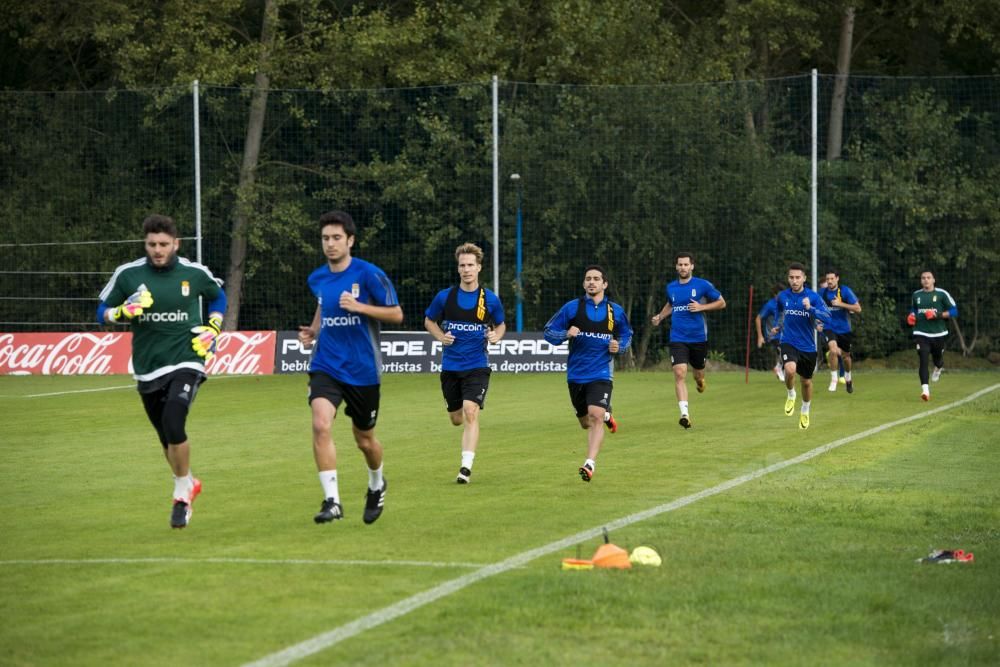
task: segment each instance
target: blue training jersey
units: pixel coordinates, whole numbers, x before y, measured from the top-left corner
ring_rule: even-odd
[[[855,304],[859,301],[853,291],[848,286],[840,285],[837,289],[833,290],[825,287],[821,289],[819,293],[827,306],[831,316],[831,321],[830,330],[837,334],[845,334],[851,332],[850,312],[842,308],[832,306],[831,303],[835,297],[839,296],[841,301],[848,304]]]
[[[613,358],[608,348],[612,339],[618,338],[620,355],[631,345],[632,331],[622,307],[606,298],[597,304],[589,297],[585,297],[586,311],[585,327],[578,326],[580,333],[570,341],[567,368],[567,381],[573,383],[585,383],[602,380],[613,380]],[[565,304],[547,323],[544,330],[544,339],[555,345],[560,345],[568,339],[567,330],[576,323],[581,299],[576,299]],[[611,318],[607,313],[611,307]]]
[[[319,302],[321,320],[319,333],[313,351],[309,371],[321,371],[346,384],[363,386],[379,384],[381,371],[380,322],[360,314],[344,310],[339,306],[340,294],[346,291],[353,294],[359,302],[379,306],[397,306],[398,299],[392,283],[382,270],[369,262],[353,257],[345,271],[335,273],[325,264],[309,274],[308,286]]]
[[[771,329],[776,326],[780,326],[780,320],[778,314],[778,306],[777,297],[772,297],[763,305],[758,314],[761,320],[761,327],[766,341],[774,340],[780,333],[776,334],[771,334]]]
[[[807,287],[797,293],[787,288],[777,296],[779,317],[783,318],[779,342],[789,344],[801,352],[812,353],[817,352],[814,337],[815,321],[821,321],[826,328],[830,323],[830,315],[823,301],[817,293]],[[810,304],[809,310],[803,309],[803,299],[808,297]]]
[[[476,312],[479,305],[480,287],[470,292],[458,287],[450,287],[440,291],[425,311],[425,316],[432,321],[438,322],[444,332],[453,334],[455,338],[453,344],[443,347],[442,362],[442,371],[462,371],[488,367],[488,363],[486,335],[490,327],[504,323],[505,314],[499,298],[492,290],[482,288],[485,303],[483,317],[477,317]],[[446,308],[449,296],[454,288],[456,292],[458,309],[469,313],[468,317],[447,319]]]
[[[666,286],[666,296],[672,307],[670,338],[670,342],[698,343],[707,341],[707,323],[702,312],[690,312],[689,307],[691,302],[696,301],[701,303],[714,302],[723,296],[709,281],[693,276],[685,283],[675,280]]]

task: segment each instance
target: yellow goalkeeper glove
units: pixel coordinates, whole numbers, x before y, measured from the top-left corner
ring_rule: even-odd
[[[136,292],[129,296],[126,301],[112,311],[112,316],[115,322],[127,321],[142,314],[146,308],[150,308],[153,304],[153,299],[151,293],[143,283],[137,288]]]
[[[213,357],[217,346],[217,341],[222,325],[222,319],[218,317],[210,317],[207,325],[195,326],[191,330],[195,335],[192,341],[192,349],[201,357],[208,361]]]

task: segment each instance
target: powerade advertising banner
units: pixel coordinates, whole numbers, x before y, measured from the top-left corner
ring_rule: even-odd
[[[545,341],[540,332],[520,333],[507,333],[499,343],[489,345],[489,361],[494,372],[565,372],[568,353],[568,344],[555,346]],[[381,332],[382,369],[384,373],[436,373],[441,371],[442,345],[425,332]],[[307,371],[310,355],[298,341],[297,332],[285,331],[277,333],[274,373],[298,373]]]

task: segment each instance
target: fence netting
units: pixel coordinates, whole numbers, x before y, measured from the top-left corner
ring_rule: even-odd
[[[202,86],[199,104],[203,260],[238,298],[240,329],[291,329],[309,321],[315,307],[304,280],[322,261],[316,219],[334,207],[351,212],[360,227],[354,254],[380,265],[395,282],[406,316],[402,329],[422,329],[423,313],[436,291],[457,281],[453,249],[470,240],[487,253],[481,281],[499,291],[513,329],[517,298],[523,302],[523,330],[539,330],[563,302],[580,296],[585,266],[595,263],[606,267],[612,298],[623,304],[637,334],[631,364],[646,367],[666,357],[666,334],[648,321],[663,304],[677,251],[693,253],[696,274],[716,284],[729,306],[708,316],[712,357],[742,364],[749,321],[794,260],[811,264],[811,77],[803,76],[775,80],[662,86],[578,86],[502,82],[499,87],[499,286],[493,283],[493,111],[489,82],[410,89],[338,91],[269,90],[258,159],[250,172],[244,162],[253,90]],[[958,302],[962,316],[951,346],[979,356],[1000,351],[1000,302],[991,298],[1000,272],[1000,148],[998,144],[1000,77],[900,79],[851,76],[846,89],[841,157],[825,160],[835,77],[819,77],[818,273],[834,266],[860,299],[864,310],[855,320],[855,358],[880,359],[909,347],[904,314],[921,269],[929,268]],[[0,331],[93,330],[97,294],[117,264],[142,256],[140,222],[150,211],[172,215],[181,226],[182,254],[195,259],[194,104],[189,89],[92,93],[0,92],[0,221]],[[517,276],[515,220],[521,207],[523,271]],[[764,353],[753,353],[754,366],[767,365]]]

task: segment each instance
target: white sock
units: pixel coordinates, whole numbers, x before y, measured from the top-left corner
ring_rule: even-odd
[[[930,394],[929,385],[927,384],[923,384],[921,385],[922,391],[922,393],[928,395]]]
[[[181,477],[175,476],[174,479],[174,494],[173,496],[175,500],[179,499],[190,503],[190,495],[193,488],[193,479],[190,473],[186,476]]]
[[[324,498],[330,498],[339,503],[339,491],[338,486],[337,471],[335,470],[320,471],[318,474],[324,493]]]
[[[681,415],[688,415],[688,401],[679,401],[678,403]]]
[[[787,397],[794,400],[797,396],[796,391],[795,389],[790,389],[789,391],[788,389]]]
[[[373,491],[381,489],[383,484],[383,466],[380,465],[378,469],[375,470],[369,469],[369,483],[368,488]]]
[[[611,418],[611,414],[610,411],[606,411],[604,415],[604,422],[608,422]]]
[[[473,464],[475,456],[475,451],[464,451],[463,449],[461,457],[461,466],[470,470],[472,469]]]
[[[831,382],[836,382],[838,379],[838,373],[836,370],[832,371],[831,372]]]
[[[592,469],[590,470],[595,470],[596,468],[596,464],[594,460],[589,458],[584,461],[584,466],[588,466]]]
[[[801,414],[809,414],[811,402],[803,401],[801,404],[800,410]]]
[[[852,381],[852,373],[849,371],[845,371],[845,381],[850,382]]]

